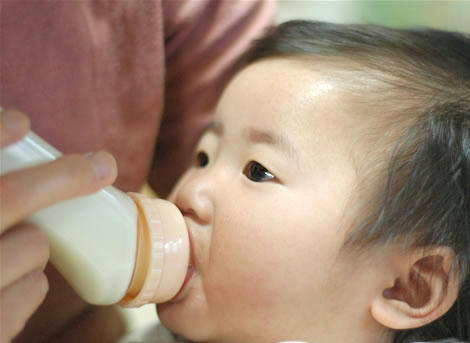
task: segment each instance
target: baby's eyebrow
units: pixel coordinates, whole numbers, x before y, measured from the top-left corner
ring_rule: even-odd
[[[243,137],[251,143],[256,144],[262,144],[271,145],[284,153],[289,157],[296,160],[298,159],[298,155],[296,150],[291,142],[288,138],[273,132],[256,128],[250,127],[243,130]],[[212,132],[220,137],[224,134],[224,126],[221,122],[217,121],[211,121],[206,127],[202,133]]]
[[[217,121],[211,121],[203,130],[202,135],[203,135],[208,132],[212,132],[216,134],[218,136],[222,136],[224,131],[224,128],[222,123]]]
[[[262,144],[271,145],[280,150],[286,154],[291,158],[295,159],[297,158],[297,154],[291,142],[287,137],[280,135],[276,133],[261,129],[255,128],[250,128],[245,129],[244,136],[247,137],[249,142],[256,144]]]

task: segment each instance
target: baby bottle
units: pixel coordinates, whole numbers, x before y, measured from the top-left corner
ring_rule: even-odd
[[[26,220],[38,225],[45,233],[48,238],[50,246],[50,259],[53,264],[82,298],[92,304],[104,305],[117,303],[127,307],[135,307],[150,303],[159,303],[169,300],[176,295],[183,283],[187,272],[189,261],[189,243],[188,234],[184,220],[176,206],[165,200],[151,198],[135,193],[126,194],[109,185],[96,193],[64,201],[34,213]],[[22,140],[1,150],[0,160],[1,164],[0,175],[56,159],[62,154],[34,133],[29,132]]]

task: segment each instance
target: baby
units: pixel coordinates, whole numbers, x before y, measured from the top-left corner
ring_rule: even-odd
[[[194,342],[270,343],[284,341],[362,343],[435,341],[450,338],[468,342],[470,338],[469,272],[470,258],[470,37],[460,34],[429,30],[399,30],[367,25],[339,25],[295,20],[275,28],[256,44],[248,56],[246,65],[229,84],[221,98],[212,121],[202,136],[195,152],[194,164],[182,177],[169,197],[183,212],[189,229],[192,247],[191,276],[175,299],[157,307],[160,320],[172,332]]]

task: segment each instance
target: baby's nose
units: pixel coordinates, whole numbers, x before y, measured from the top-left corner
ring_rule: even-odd
[[[190,217],[197,222],[201,224],[206,224],[211,223],[214,205],[214,182],[209,179],[211,178],[203,177],[196,177],[183,183],[175,196],[175,203],[186,217]]]

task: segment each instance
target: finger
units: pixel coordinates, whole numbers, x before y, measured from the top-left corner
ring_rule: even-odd
[[[48,291],[48,281],[43,272],[39,270],[31,273],[12,284],[0,292],[0,324],[1,328],[0,333],[1,342],[8,342],[22,330],[26,322],[43,301]]]
[[[2,219],[0,223],[0,233],[27,217],[35,211],[66,199],[95,192],[114,181],[117,175],[116,161],[109,153],[99,152],[89,155],[67,155],[55,161],[4,175],[0,180],[0,194],[2,194]]]
[[[1,272],[0,285],[0,289],[2,289],[35,270],[43,270],[47,263],[49,256],[49,248],[48,241],[44,233],[37,227],[32,224],[26,223],[20,223],[0,237],[0,268]]]
[[[49,342],[56,342],[55,337],[59,332],[63,332],[64,328],[81,317],[81,315],[88,311],[92,306],[83,301],[69,285],[60,273],[49,263],[45,269],[45,273],[49,283],[49,292],[44,301],[38,309],[32,316],[22,331],[15,339],[14,343]]]
[[[9,110],[2,111],[0,107],[0,148],[13,143],[19,140],[29,131],[30,127],[30,122],[29,118],[19,111]]]

